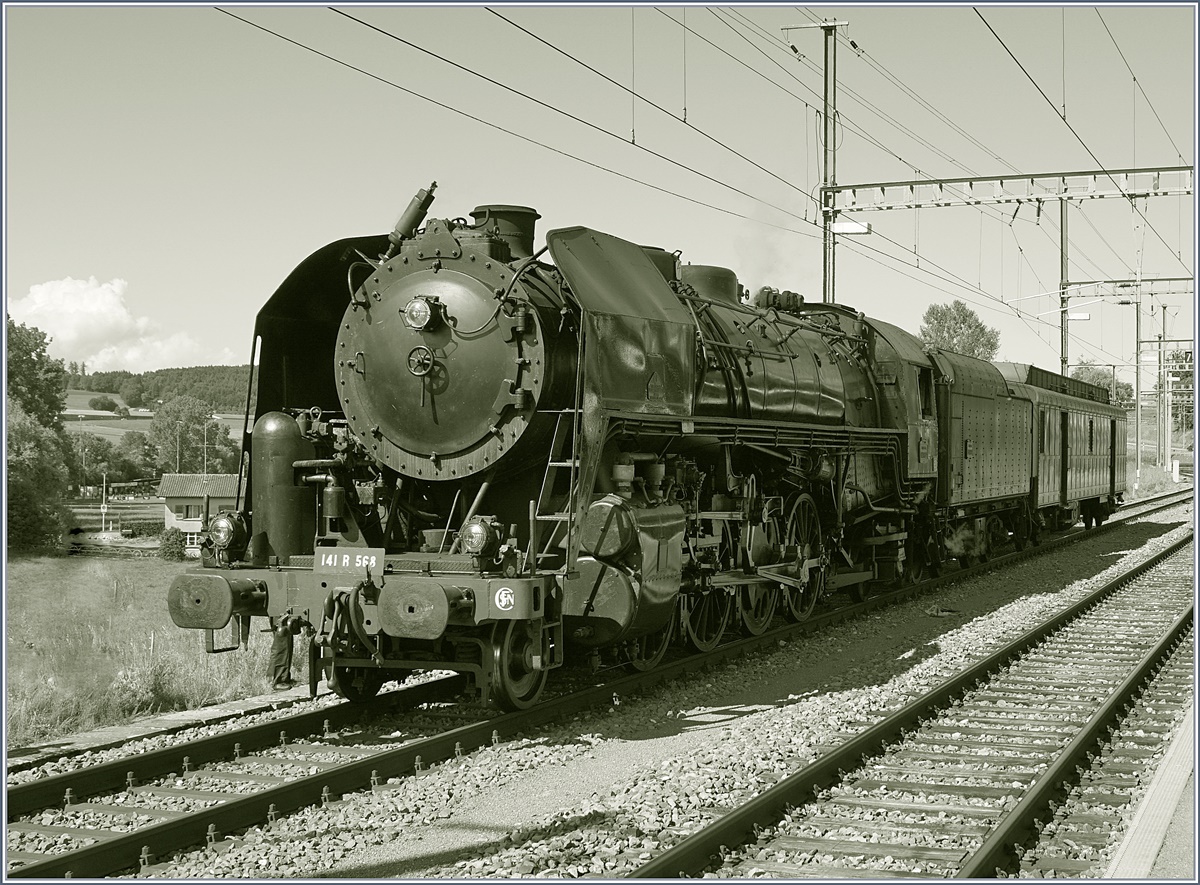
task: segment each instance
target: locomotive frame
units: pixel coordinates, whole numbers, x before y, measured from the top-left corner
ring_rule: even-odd
[[[308,639],[310,691],[324,678],[341,695],[360,702],[415,669],[451,669],[469,674],[484,700],[512,710],[536,704],[550,671],[577,657],[599,666],[653,667],[676,639],[711,650],[730,627],[761,634],[777,613],[799,621],[829,592],[859,595],[992,552],[1007,543],[1037,543],[1043,531],[1104,521],[1124,492],[1124,415],[1102,389],[1032,367],[983,361],[923,346],[912,334],[839,305],[807,304],[795,293],[763,289],[752,298],[727,268],[681,264],[677,254],[580,227],[549,231],[544,249],[533,253],[535,210],[511,205],[482,205],[465,219],[425,219],[436,185],[418,192],[390,235],[339,240],[315,252],[295,269],[258,314],[238,509],[209,518],[202,566],[174,580],[167,596],[176,625],[204,631],[210,653],[245,646],[252,616],[275,617]],[[234,642],[218,649],[214,633],[233,623]]]

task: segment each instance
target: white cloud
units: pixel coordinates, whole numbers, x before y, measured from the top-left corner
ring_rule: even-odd
[[[202,345],[186,332],[164,334],[158,323],[147,317],[135,317],[125,302],[126,281],[121,278],[101,283],[91,276],[88,280],[65,279],[33,285],[26,296],[9,302],[8,311],[16,322],[34,326],[52,338],[48,351],[51,355],[64,360],[86,362],[89,371],[125,370],[139,372],[171,366],[211,365],[232,365],[240,362],[227,347],[216,351]]]

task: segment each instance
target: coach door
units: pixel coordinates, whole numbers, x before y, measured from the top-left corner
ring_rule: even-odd
[[[1053,418],[1053,411],[1044,405],[1038,407],[1037,426],[1038,488],[1036,501],[1039,508],[1055,504],[1060,500],[1062,480],[1060,458],[1061,453],[1060,430],[1057,423]]]
[[[1069,485],[1070,443],[1070,431],[1069,414],[1065,409],[1060,412],[1061,438],[1060,456],[1061,460],[1060,474],[1059,503],[1063,506],[1067,505]]]
[[[1109,448],[1108,493],[1111,497],[1115,497],[1116,489],[1117,465],[1117,424],[1116,419],[1110,419],[1110,444]]]

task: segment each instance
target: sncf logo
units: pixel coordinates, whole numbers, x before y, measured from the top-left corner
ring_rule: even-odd
[[[512,610],[515,604],[515,593],[510,587],[500,587],[495,594],[495,604],[498,609],[502,611],[508,611]]]

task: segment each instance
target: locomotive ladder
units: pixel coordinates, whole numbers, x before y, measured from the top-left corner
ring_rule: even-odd
[[[580,465],[579,458],[575,455],[573,442],[578,430],[579,410],[567,409],[558,413],[550,448],[549,458],[540,491],[536,500],[530,502],[530,544],[528,560],[534,569],[546,558],[550,556],[549,549],[559,538],[559,526],[565,524],[566,538],[570,536],[574,514],[576,476]],[[554,487],[560,470],[569,470],[570,482],[565,511],[551,508]],[[539,551],[541,523],[548,523],[552,525],[544,545]],[[566,443],[569,437],[572,442],[571,446]]]

